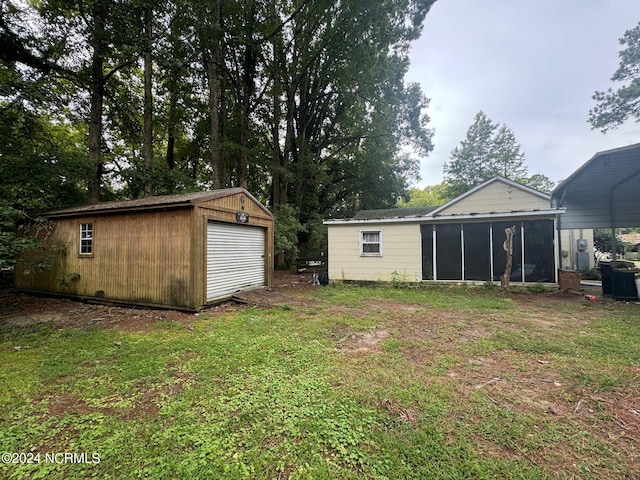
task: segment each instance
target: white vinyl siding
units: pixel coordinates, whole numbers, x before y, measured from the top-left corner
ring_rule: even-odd
[[[230,295],[237,292],[264,285],[265,281],[265,229],[258,227],[252,226],[210,222],[207,227],[207,301]]]
[[[421,269],[421,237],[419,224],[380,225],[372,225],[365,229],[360,225],[351,225],[329,226],[328,233],[328,268],[330,281],[354,280],[377,281],[390,281],[394,278],[402,278],[408,281],[418,281],[422,278]],[[380,231],[381,247],[383,255],[361,255],[359,237],[361,238],[361,231]]]

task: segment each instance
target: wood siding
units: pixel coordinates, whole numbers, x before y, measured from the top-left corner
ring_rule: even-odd
[[[379,281],[390,281],[395,280],[412,282],[421,280],[421,242],[420,227],[418,223],[410,224],[394,224],[396,225],[367,223],[366,225],[331,225],[328,230],[329,249],[328,253],[329,265],[328,269],[330,281],[335,282],[346,280]],[[382,236],[382,256],[360,256],[360,231],[380,231]]]
[[[73,296],[99,298],[121,302],[196,309],[206,305],[206,250],[207,224],[211,221],[237,223],[236,213],[243,212],[249,215],[248,224],[265,228],[265,285],[270,286],[273,282],[274,220],[272,214],[245,192],[241,191],[185,206],[158,205],[134,210],[87,213],[65,213],[65,217],[53,218],[55,228],[48,238],[45,252],[52,257],[52,270],[27,274],[24,267],[16,268],[15,287],[21,290],[49,292]],[[79,255],[80,223],[93,223],[93,255]],[[79,274],[79,280],[71,281],[71,274]]]
[[[550,200],[533,194],[524,190],[496,180],[466,197],[464,197],[453,203],[448,207],[438,212],[437,216],[448,215],[507,212],[540,209],[538,210],[550,209]]]
[[[49,238],[47,250],[53,254],[52,263],[53,267],[50,271],[28,275],[19,270],[16,274],[16,287],[20,289],[46,291],[63,294],[111,299],[122,301],[189,307],[195,307],[189,293],[193,287],[191,275],[191,208],[163,211],[87,216],[55,220],[55,230]],[[83,256],[79,254],[79,235],[81,223],[93,223],[93,256]],[[79,280],[73,282],[67,277],[72,274],[79,274]],[[65,275],[67,286],[59,281]]]

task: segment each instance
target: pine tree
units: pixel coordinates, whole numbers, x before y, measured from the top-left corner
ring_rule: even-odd
[[[619,42],[626,47],[619,52],[620,63],[618,68],[612,77],[612,81],[626,83],[615,91],[610,88],[606,91],[596,91],[592,98],[599,103],[589,113],[588,121],[593,129],[599,129],[604,133],[610,129],[620,126],[628,119],[633,119],[640,122],[640,22],[636,27],[625,32]]]

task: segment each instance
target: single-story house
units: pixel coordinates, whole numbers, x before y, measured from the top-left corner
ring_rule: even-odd
[[[194,310],[229,297],[239,291],[271,285],[273,280],[274,218],[271,212],[242,187],[219,190],[151,197],[128,201],[102,203],[54,211],[45,214],[52,226],[45,240],[45,253],[49,256],[52,268],[41,273],[22,265],[15,270],[15,287],[21,291],[43,292],[106,301]]]
[[[324,222],[328,227],[328,273],[330,282],[351,281],[499,281],[506,267],[505,228],[514,227],[511,282],[557,283],[560,264],[557,234],[557,222],[564,209],[550,207],[550,196],[502,177],[495,177],[441,206],[363,211],[348,219],[331,219]]]

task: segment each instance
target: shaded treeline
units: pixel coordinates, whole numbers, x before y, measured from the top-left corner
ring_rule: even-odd
[[[80,203],[211,188],[245,186],[276,213],[285,234],[313,243],[321,236],[321,218],[352,213],[355,209],[393,206],[411,179],[417,176],[418,158],[432,149],[426,109],[428,101],[417,85],[404,83],[410,43],[420,35],[423,20],[434,0],[342,0],[186,0],[163,2],[144,0],[44,0],[31,7],[20,1],[6,1],[0,7],[0,166],[4,228],[47,209]]]

